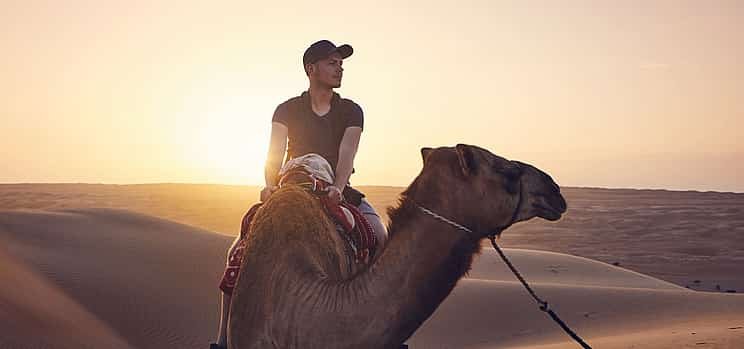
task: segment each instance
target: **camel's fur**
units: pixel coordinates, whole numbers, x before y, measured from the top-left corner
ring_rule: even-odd
[[[529,165],[506,160],[478,147],[459,145],[434,149],[422,148],[424,166],[421,173],[403,193],[398,207],[390,209],[389,242],[370,267],[355,270],[353,275],[348,274],[343,242],[317,200],[301,189],[290,187],[279,190],[264,205],[255,217],[239,278],[234,291],[228,330],[228,344],[231,349],[270,348],[398,348],[433,312],[468,270],[486,232],[505,225],[538,216],[554,220],[566,209],[558,188],[549,176]],[[420,212],[417,203],[477,231],[478,235],[468,234]]]

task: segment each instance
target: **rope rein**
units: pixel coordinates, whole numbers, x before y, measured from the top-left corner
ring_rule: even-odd
[[[448,219],[430,210],[429,210],[422,206],[418,205],[419,208],[426,213],[437,219],[453,226],[461,230],[465,231],[469,233],[473,233],[473,231],[468,228]]]
[[[559,317],[549,306],[548,302],[540,299],[496,243],[495,238],[501,234],[501,232],[513,224],[519,211],[522,199],[522,195],[520,195],[519,201],[510,223],[489,234],[488,237],[492,245],[505,263],[525,288],[538,304],[540,310],[547,313],[565,332],[585,349],[592,349],[589,345],[572,330]],[[423,212],[436,219],[446,223],[471,235],[475,233],[472,230],[430,210],[418,204],[415,205]]]
[[[549,306],[548,302],[543,300],[537,296],[526,281],[516,269],[500,248],[495,241],[495,234],[488,237],[494,248],[499,254],[505,263],[519,280],[529,293],[535,300],[538,304],[540,310],[547,313],[565,332],[585,349],[592,349],[589,345],[571,329],[568,326]]]

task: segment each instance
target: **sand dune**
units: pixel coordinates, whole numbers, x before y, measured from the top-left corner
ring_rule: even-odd
[[[612,336],[626,336],[644,332],[651,328],[672,327],[691,332],[700,331],[703,327],[710,326],[713,319],[723,321],[717,326],[721,329],[740,326],[744,323],[744,298],[739,295],[727,295],[680,290],[680,291],[614,287],[570,285],[572,279],[567,277],[566,284],[543,284],[538,276],[533,276],[532,286],[570,326],[591,344],[597,338]],[[482,280],[464,280],[431,318],[416,334],[411,342],[415,347],[432,348],[499,348],[507,346],[517,347],[545,343],[562,342],[570,340],[547,315],[539,311],[536,305],[519,284],[513,282]],[[629,340],[626,345],[641,345],[643,341]],[[569,344],[566,348],[575,348],[577,344]],[[695,338],[687,338],[689,345]],[[738,333],[730,332],[729,336],[733,337]]]
[[[644,338],[653,328],[660,344],[664,344],[665,330],[674,329],[679,333],[686,332],[716,331],[720,338],[710,343],[744,343],[743,333],[727,329],[744,325],[744,295],[697,292],[625,269],[580,257],[535,250],[506,249],[505,252],[538,294],[575,330],[590,343],[599,340],[602,348],[611,344],[619,348],[653,348],[657,346],[645,346]],[[490,348],[513,347],[557,342],[555,348],[578,348],[546,314],[538,310],[537,305],[502,262],[496,252],[488,249],[478,258],[468,279],[463,280],[427,323],[418,331],[411,341],[414,347],[433,348]],[[678,336],[675,340],[679,343],[693,344],[699,338]]]
[[[10,275],[30,275],[36,278],[39,291],[0,304],[27,304],[15,312],[48,316],[51,322],[68,321],[80,328],[89,329],[114,344],[91,347],[126,347],[120,336],[135,348],[204,348],[216,330],[218,293],[216,285],[221,274],[225,250],[231,241],[230,237],[159,218],[124,210],[87,208],[55,211],[29,210],[0,211],[0,237],[12,262],[4,269],[3,281]],[[597,348],[744,348],[742,329],[735,329],[744,325],[744,295],[693,291],[635,272],[589,259],[564,254],[522,249],[505,249],[540,295],[580,334]],[[502,265],[494,251],[485,250],[475,263],[469,278],[462,281],[451,295],[410,341],[412,348],[577,348],[545,314],[539,311],[533,301]],[[5,326],[0,329],[0,347],[14,348],[51,347],[42,345],[18,346],[25,332]],[[31,308],[34,302],[42,299],[43,306],[52,299],[62,299],[72,311],[59,308]],[[14,278],[19,281],[1,283],[0,294],[6,298],[18,288],[14,285],[35,282]],[[38,335],[41,341],[57,341],[59,333],[45,329]],[[37,328],[33,323],[15,321],[16,326],[31,331]],[[72,345],[78,336],[74,330],[64,331]],[[13,322],[17,316],[0,314],[0,321]]]
[[[575,286],[585,286],[662,289],[675,290],[688,290],[680,286],[657,279],[623,268],[585,258],[558,253],[551,252],[520,249],[508,249],[507,256],[524,276],[536,279],[541,283],[565,284]],[[502,260],[489,244],[481,255],[469,274],[471,279],[502,280],[516,280]]]
[[[48,281],[23,266],[5,253],[0,250],[0,281],[0,348],[57,348],[61,349],[98,348],[125,349],[131,347],[108,326],[93,316]]]
[[[230,237],[213,233],[176,223],[127,211],[106,209],[81,209],[56,212],[26,211],[3,212],[0,216],[0,238],[4,239],[9,253],[51,281],[95,316],[113,328],[133,346],[139,348],[202,348],[215,330],[218,317],[217,283],[224,263],[224,251],[231,241]]]
[[[628,348],[641,349],[669,349],[692,348],[714,349],[725,348],[744,348],[744,334],[741,326],[729,327],[731,320],[727,319],[720,320],[715,318],[703,318],[696,321],[692,320],[686,323],[674,326],[653,327],[653,329],[617,335],[600,337],[592,340],[593,348],[612,349],[624,349]],[[529,346],[506,347],[510,349],[569,349],[580,348],[574,343],[564,342],[550,344]]]

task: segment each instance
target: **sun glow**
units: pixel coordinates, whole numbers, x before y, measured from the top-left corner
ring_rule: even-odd
[[[260,180],[262,166],[265,160],[265,142],[258,136],[258,132],[252,132],[247,122],[240,122],[239,118],[232,117],[235,113],[222,116],[214,116],[203,129],[199,130],[197,144],[201,145],[196,151],[196,155],[203,163],[212,178],[221,183],[254,183]]]
[[[256,107],[250,94],[245,91],[236,91],[235,93],[216,95],[201,98],[183,111],[184,120],[191,120],[184,133],[190,135],[184,141],[185,146],[184,155],[190,159],[190,168],[206,181],[211,182],[231,184],[251,184],[258,185],[263,183],[263,167],[266,157],[270,127],[270,117],[265,110],[266,106]]]

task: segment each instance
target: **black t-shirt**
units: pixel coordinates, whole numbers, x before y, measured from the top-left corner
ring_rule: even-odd
[[[273,115],[272,122],[279,122],[288,127],[288,137],[287,160],[311,153],[319,154],[328,160],[335,172],[337,164],[339,147],[345,131],[347,127],[363,127],[363,113],[361,107],[351,100],[343,98],[334,92],[331,102],[331,107],[328,113],[323,116],[318,116],[312,109],[309,93],[305,91],[299,96],[291,98],[278,106]]]

